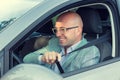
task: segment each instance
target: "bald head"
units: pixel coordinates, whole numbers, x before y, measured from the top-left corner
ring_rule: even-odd
[[[69,22],[69,24],[77,25],[78,26],[83,27],[83,23],[81,18],[80,15],[74,12],[70,11],[69,11],[67,12],[66,12],[58,16],[57,21],[58,22],[64,22],[65,23]]]
[[[58,16],[56,23],[55,22],[56,35],[58,38],[61,46],[65,47],[66,48],[67,48],[80,41],[82,38],[83,23],[81,18],[77,13],[73,12],[69,12],[71,11],[67,12],[66,12]]]

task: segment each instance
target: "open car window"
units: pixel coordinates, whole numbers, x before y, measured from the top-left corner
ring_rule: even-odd
[[[83,36],[90,42],[96,39],[98,39],[107,34],[108,32],[111,36],[111,26],[110,17],[108,9],[104,6],[100,5],[91,5],[93,6],[80,7],[76,7],[68,10],[73,11],[74,11],[81,15],[84,21],[83,20],[84,25]],[[40,24],[37,25],[38,29],[36,30],[24,40],[20,46],[13,51],[14,52],[13,56],[13,60],[12,61],[14,62],[10,62],[14,65],[12,65],[12,67],[17,64],[14,64],[14,63],[20,64],[15,60],[14,56],[17,55],[20,59],[22,63],[22,61],[25,55],[30,54],[28,53],[33,52],[47,45],[49,40],[53,37],[51,36],[55,36],[52,31],[52,29],[54,26],[55,21],[57,16],[62,13],[64,12],[64,11],[60,13],[55,16],[52,17],[42,25]],[[101,54],[101,57],[100,62],[102,62],[113,58],[112,51],[112,37],[110,36],[108,37],[110,38],[105,41],[100,43],[99,42],[96,44],[92,43],[97,47],[98,47],[99,50]],[[106,53],[106,54],[103,53],[107,52]],[[104,15],[102,14],[105,13]]]

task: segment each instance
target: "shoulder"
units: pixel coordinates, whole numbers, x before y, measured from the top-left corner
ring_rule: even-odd
[[[59,52],[61,49],[60,44],[59,46],[59,41],[57,37],[53,36],[49,41],[48,45],[45,47],[50,51],[55,51]]]
[[[95,43],[91,44],[91,46],[88,46],[86,49],[85,47],[86,51],[88,50],[88,51],[92,50],[90,51],[95,51],[99,52],[99,49],[93,44]],[[83,38],[82,41],[83,45],[85,45],[89,43],[90,42],[86,40],[88,39]]]
[[[92,46],[89,46],[85,48],[81,49],[83,50],[78,50],[78,53],[81,53],[81,55],[86,56],[92,56],[90,57],[100,56],[100,52],[98,48],[94,45],[90,45]],[[89,43],[88,42],[85,38],[83,38],[80,44],[81,46],[81,47]]]
[[[54,35],[49,41],[47,45],[44,47],[34,52],[37,53],[38,51],[38,53],[42,52],[42,53],[46,52],[53,51],[59,52],[61,49],[59,44],[58,37],[57,39]]]

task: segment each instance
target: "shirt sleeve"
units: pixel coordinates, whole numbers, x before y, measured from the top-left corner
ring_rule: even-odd
[[[84,68],[82,67],[86,67],[97,64],[99,61],[99,57],[95,57],[95,58],[90,59],[83,63],[81,67]]]
[[[38,58],[39,65],[40,63],[41,65],[44,64],[45,64],[45,63],[41,61],[42,55],[39,55]]]
[[[98,62],[99,64],[100,57],[100,53],[98,49],[99,48],[94,47],[93,50],[92,50],[87,54],[85,55],[81,66],[82,68],[85,67],[86,67],[97,64]]]
[[[43,54],[47,51],[46,47],[43,48],[38,50],[34,52],[30,53],[23,58],[23,62],[26,63],[32,63],[39,64],[40,62],[38,59],[38,57],[42,54]]]

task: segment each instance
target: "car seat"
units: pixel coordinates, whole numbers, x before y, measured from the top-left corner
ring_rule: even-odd
[[[102,34],[103,35],[108,32],[110,31],[105,30],[107,31],[103,33],[103,29],[99,13],[97,12],[98,11],[92,8],[84,7],[86,8],[80,8],[76,11],[81,17],[83,21],[83,25],[84,23],[83,28],[83,34],[85,38],[89,41],[99,38],[101,35]],[[105,61],[112,58],[112,47],[109,41],[107,41],[97,44],[95,44],[96,48],[97,46],[100,52],[100,62]]]

